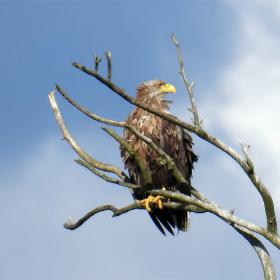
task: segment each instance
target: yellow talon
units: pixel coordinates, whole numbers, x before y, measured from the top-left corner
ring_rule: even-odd
[[[162,196],[158,196],[154,198],[153,202],[155,205],[156,203],[159,209],[163,209],[163,202],[162,201],[163,197]]]
[[[150,195],[149,197],[140,201],[144,207],[145,207],[148,212],[152,212],[152,207],[156,208],[157,206],[159,209],[163,209],[163,203],[162,201],[163,197],[161,196],[157,196],[155,197]]]
[[[146,208],[148,212],[152,212],[152,210],[150,206],[152,204],[153,198],[154,197],[150,196],[145,200],[145,208]]]

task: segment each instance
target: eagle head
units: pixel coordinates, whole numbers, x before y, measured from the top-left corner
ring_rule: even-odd
[[[162,80],[152,80],[150,81],[144,82],[138,87],[137,92],[137,98],[136,96],[137,101],[141,102],[146,103],[153,106],[160,107],[163,109],[168,109],[168,103],[171,103],[171,101],[165,99],[167,93],[176,93],[176,89],[173,85],[169,84]]]

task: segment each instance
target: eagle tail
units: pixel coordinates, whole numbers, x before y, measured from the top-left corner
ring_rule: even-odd
[[[166,209],[154,209],[153,212],[149,213],[151,218],[155,224],[162,234],[166,235],[164,229],[166,230],[173,235],[174,235],[174,229],[177,228],[179,232],[180,231],[185,231],[188,229],[189,221],[189,212],[183,211],[177,211]]]
[[[165,235],[166,235],[164,228],[168,230],[173,236],[174,234],[172,227],[168,224],[170,223],[168,223],[163,219],[159,217],[161,216],[154,214],[156,213],[149,213],[151,218],[152,219],[154,223],[162,234]]]

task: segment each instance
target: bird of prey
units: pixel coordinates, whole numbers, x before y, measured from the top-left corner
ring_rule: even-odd
[[[190,185],[190,179],[192,175],[193,163],[197,161],[197,157],[192,150],[192,139],[187,131],[155,115],[137,107],[128,117],[127,123],[145,136],[149,138],[171,157],[179,170]],[[152,177],[152,184],[149,189],[161,189],[179,192],[190,196],[190,189],[188,184],[178,184],[170,171],[162,160],[155,151],[150,148],[147,144],[133,134],[128,129],[124,129],[124,138],[133,148],[139,155],[143,163],[150,169]],[[160,197],[155,197],[149,196],[142,190],[133,190],[133,195],[134,199],[143,201],[153,221],[161,232],[165,235],[165,229],[174,234],[173,229],[177,228],[178,231],[186,231],[189,223],[189,213],[185,211],[167,209],[162,207],[162,202]],[[166,100],[166,93],[176,93],[176,88],[172,85],[167,83],[162,80],[153,80],[143,83],[138,87],[137,92],[136,100],[162,112],[169,113],[169,107],[168,105],[171,101]],[[143,186],[144,179],[133,157],[125,149],[121,147],[121,155],[133,183]],[[154,207],[157,202],[158,206]]]

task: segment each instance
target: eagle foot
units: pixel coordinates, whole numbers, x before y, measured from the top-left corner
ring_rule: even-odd
[[[151,196],[147,196],[149,197],[140,201],[143,206],[145,207],[148,212],[152,212],[153,211],[152,208],[156,208],[163,209],[163,204],[162,199],[165,197],[161,196],[157,196],[155,197],[150,195]]]

